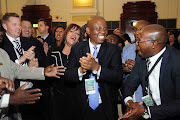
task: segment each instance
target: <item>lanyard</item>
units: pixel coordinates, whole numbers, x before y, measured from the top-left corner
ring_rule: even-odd
[[[149,82],[148,79],[149,76],[152,72],[161,59],[162,58],[164,53],[162,54],[161,55],[157,60],[150,70],[151,71],[148,71],[147,75],[146,73],[145,81],[148,83]]]
[[[149,89],[148,85],[149,83],[149,79],[148,78],[149,76],[152,72],[161,59],[163,57],[164,53],[161,54],[161,55],[157,60],[150,70],[150,72],[149,70],[145,77],[146,87],[147,88]],[[147,94],[147,90],[146,88],[146,92]]]

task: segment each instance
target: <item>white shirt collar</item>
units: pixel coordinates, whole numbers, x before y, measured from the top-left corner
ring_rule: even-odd
[[[91,42],[89,38],[89,42],[90,52],[92,55],[94,51],[94,47],[93,49],[94,46]],[[97,50],[97,54],[99,52],[101,45],[102,44],[98,44],[97,46],[96,44]]]
[[[44,40],[48,37],[49,33],[45,36],[40,38],[43,38]]]
[[[16,43],[12,41],[18,40],[18,41],[21,46],[20,38],[21,37],[19,37],[15,39],[10,36],[6,33],[5,33],[7,37],[13,45],[15,48],[16,44]]]
[[[151,57],[149,57],[150,61],[151,61],[151,65],[154,65],[158,58],[163,54],[166,49],[166,47],[164,47],[159,53]]]

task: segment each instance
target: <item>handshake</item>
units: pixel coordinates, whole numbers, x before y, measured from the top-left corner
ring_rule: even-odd
[[[89,53],[85,53],[87,54],[87,57],[83,56],[82,59],[81,57],[79,61],[81,65],[80,68],[80,73],[82,73],[82,74],[88,71],[88,70],[91,71],[95,70],[98,71],[100,67],[100,65],[98,63],[98,59],[95,59],[94,56]]]

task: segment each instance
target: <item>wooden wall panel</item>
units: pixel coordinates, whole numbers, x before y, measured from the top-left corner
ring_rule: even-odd
[[[122,33],[126,33],[129,34],[130,37],[132,41],[134,40],[133,29],[132,23],[133,21],[142,20],[146,20],[152,23],[157,23],[157,12],[155,12],[155,10],[156,6],[154,2],[148,1],[139,1],[137,2],[127,2],[127,4],[124,4],[123,9],[123,13],[122,13],[120,18],[121,20],[121,31]]]
[[[40,18],[44,18],[46,21],[47,19],[47,21],[49,25],[49,32],[51,35],[52,31],[52,16],[50,14],[50,10],[48,6],[44,5],[28,5],[22,8],[23,16],[22,14],[21,19],[27,19],[31,21],[33,25],[34,24],[38,24],[37,23]]]

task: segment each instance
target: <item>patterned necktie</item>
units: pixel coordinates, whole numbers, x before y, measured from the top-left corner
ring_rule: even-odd
[[[149,58],[146,59],[147,73],[149,70],[149,66],[151,62]]]
[[[90,76],[91,79],[94,79],[95,87],[95,93],[93,94],[89,94],[88,99],[89,97],[89,105],[94,111],[99,105],[99,92],[98,87],[99,87],[97,82],[96,81],[95,77],[92,73]],[[94,53],[93,54],[94,58],[96,58],[98,53],[97,52],[97,47],[96,46],[92,47],[94,48]]]
[[[15,42],[16,46],[15,48],[20,57],[23,55],[23,50],[22,52],[21,46],[18,40],[16,40],[12,42]]]

